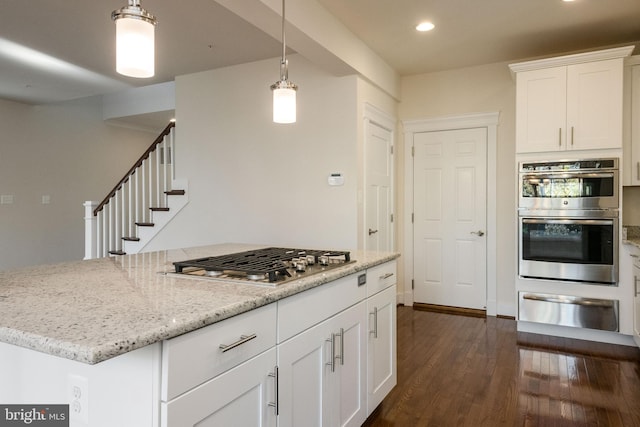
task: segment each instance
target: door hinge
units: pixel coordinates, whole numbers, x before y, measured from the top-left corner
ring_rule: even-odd
[[[411,282],[411,288],[413,291],[414,287],[414,279],[412,279]]]
[[[414,223],[414,213],[412,213],[411,216],[411,222]]]
[[[415,146],[412,146],[411,149],[411,154],[413,158],[415,155]]]
[[[392,154],[393,156],[394,152],[394,147],[392,144],[390,147],[390,154]]]
[[[392,222],[394,222],[394,215],[392,214],[390,214],[390,222],[394,223]]]

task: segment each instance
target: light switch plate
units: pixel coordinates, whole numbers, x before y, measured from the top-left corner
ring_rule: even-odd
[[[14,202],[14,196],[12,195],[0,195],[0,204],[13,204]]]

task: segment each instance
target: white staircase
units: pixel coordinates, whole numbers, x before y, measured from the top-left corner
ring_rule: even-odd
[[[153,238],[188,202],[187,180],[175,180],[174,173],[175,123],[170,123],[154,142],[113,189],[102,202],[85,201],[85,259],[116,255],[139,253]]]

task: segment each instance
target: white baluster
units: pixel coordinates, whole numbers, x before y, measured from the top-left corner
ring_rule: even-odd
[[[84,204],[85,210],[85,254],[84,259],[92,259],[97,257],[97,219],[93,212],[99,202],[89,201],[85,201]]]
[[[135,177],[132,175],[128,181],[128,198],[129,196],[128,205],[128,236],[135,237],[134,229],[135,230],[134,224],[135,220],[135,206],[133,190],[134,181]]]
[[[107,254],[114,249],[115,245],[114,232],[114,226],[115,208],[114,197],[112,196],[109,202],[109,215],[108,228],[107,232],[109,237],[108,242]]]
[[[134,207],[135,211],[134,224],[140,221],[140,168],[137,168],[133,175],[135,180],[134,185],[135,188],[133,198],[135,205]]]
[[[169,153],[170,157],[171,171],[170,180],[169,184],[172,185],[172,183],[175,177],[175,127],[173,127],[170,131],[169,137],[170,143],[170,148]]]
[[[153,186],[154,190],[155,204],[152,206],[158,207],[162,207],[161,180],[161,153],[158,146],[154,152],[155,162],[155,181]]]
[[[121,194],[120,190],[116,190],[113,198],[114,202],[114,222],[112,242],[112,250],[116,251],[120,250],[120,241],[119,237],[121,236],[121,216],[119,215],[120,211],[121,199]]]
[[[163,202],[165,207],[168,207],[167,198],[165,192],[168,191],[169,186],[168,185],[168,172],[169,164],[168,166],[169,156],[169,147],[168,143],[169,137],[168,135],[163,138],[162,147],[163,178],[161,191],[163,196]]]
[[[101,210],[97,213],[96,218],[96,240],[95,244],[96,248],[96,257],[98,258],[102,256],[102,230],[103,214],[103,210]]]
[[[148,183],[149,177],[148,168],[147,163],[148,165],[148,159],[144,159],[141,166],[141,173],[142,177],[141,188],[141,201],[142,199],[141,207],[142,211],[141,214],[142,222],[147,222],[148,204],[147,197],[148,199]]]
[[[103,229],[102,239],[103,243],[103,251],[102,256],[108,256],[109,238],[109,224],[110,220],[109,209],[109,202],[103,207],[102,213],[103,211],[103,223],[102,221]]]

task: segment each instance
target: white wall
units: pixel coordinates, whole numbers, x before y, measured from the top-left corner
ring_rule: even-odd
[[[189,180],[189,203],[144,250],[153,250],[225,242],[238,242],[338,249],[355,249],[357,244],[357,185],[356,76],[334,77],[317,68],[298,54],[289,57],[289,79],[298,85],[298,122],[291,125],[279,125],[272,122],[271,93],[269,86],[279,78],[279,59],[272,59],[184,76],[176,78],[176,176]],[[326,180],[331,172],[342,172],[346,183],[339,187],[329,187]]]
[[[102,121],[102,101],[99,96],[65,103],[35,106],[0,100],[0,195],[14,195],[14,204],[0,204],[0,269],[55,262],[82,259],[84,255],[83,201],[102,199],[158,135],[145,132],[135,131],[107,125]],[[42,195],[50,195],[51,204],[42,204]]]
[[[399,120],[410,120],[477,112],[500,112],[498,131],[497,158],[497,260],[497,311],[499,315],[515,316],[515,287],[514,283],[516,262],[516,230],[515,201],[515,82],[511,76],[506,62],[481,66],[405,77],[401,81],[401,101],[399,105]],[[402,174],[398,172],[399,188],[403,188]],[[398,215],[399,222],[403,219],[403,215]],[[401,228],[405,224],[397,224]],[[397,159],[402,162],[403,157]]]

